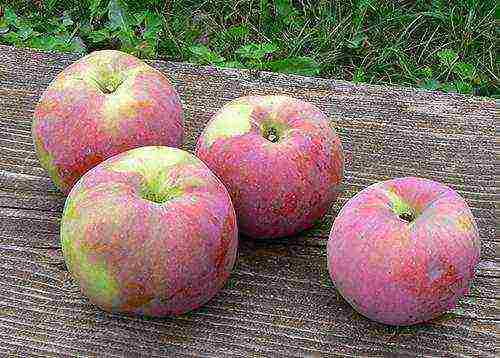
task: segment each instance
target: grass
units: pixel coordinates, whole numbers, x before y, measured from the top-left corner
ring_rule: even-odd
[[[497,27],[495,22],[496,0],[345,0],[341,1],[319,0],[204,0],[76,0],[38,0],[32,1],[0,0],[0,43],[51,50],[87,53],[94,50],[106,48],[120,49],[140,57],[209,64],[218,66],[256,69],[347,80],[360,83],[393,84],[499,98],[496,50]]]

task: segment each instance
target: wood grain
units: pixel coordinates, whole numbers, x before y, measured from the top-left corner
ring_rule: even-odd
[[[496,103],[489,99],[407,89],[357,85],[341,82],[251,71],[227,70],[183,64],[158,62],[151,63],[170,77],[182,98],[188,135],[184,148],[191,150],[205,123],[226,102],[241,95],[278,93],[287,94],[313,102],[330,116],[332,125],[341,137],[348,161],[343,194],[321,225],[296,237],[269,242],[254,242],[242,236],[237,265],[230,280],[222,292],[201,309],[177,318],[151,319],[108,314],[96,309],[80,293],[65,268],[58,240],[59,221],[65,198],[55,188],[37,160],[31,140],[31,119],[37,99],[57,73],[77,58],[72,55],[46,53],[0,46],[0,355],[11,354],[25,357],[96,356],[122,357],[127,356],[163,357],[168,356],[244,357],[319,356],[399,356],[494,357],[498,346],[500,260],[498,254],[500,240],[496,232],[499,203],[496,132],[498,128]],[[469,295],[462,300],[457,308],[429,323],[406,328],[395,328],[372,322],[354,312],[332,287],[326,267],[326,241],[332,221],[341,206],[359,190],[379,180],[408,175],[417,175],[441,181],[461,193],[470,205],[479,225],[482,243],[482,259]]]

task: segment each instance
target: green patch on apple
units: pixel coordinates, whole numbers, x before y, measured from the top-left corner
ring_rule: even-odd
[[[169,150],[161,150],[161,147],[157,146],[149,146],[130,150],[122,155],[121,160],[113,162],[112,166],[112,170],[116,172],[137,172],[143,174],[147,174],[148,177],[154,177],[159,174],[151,175],[152,172],[160,172],[158,163],[161,163],[161,167],[166,167],[175,166],[182,163],[188,163],[193,161],[192,157],[186,152],[182,150],[174,148],[169,148]]]
[[[140,195],[143,199],[158,203],[164,203],[174,198],[182,196],[185,191],[173,183],[164,167],[171,167],[185,163],[188,164],[194,161],[188,153],[181,150],[172,149],[167,151],[159,150],[159,147],[142,147],[139,151],[133,150],[126,154],[121,161],[113,164],[113,171],[118,172],[127,172],[140,174],[143,181],[140,191]],[[201,182],[195,182],[193,186],[199,186]],[[159,167],[157,163],[162,163]]]
[[[272,143],[280,142],[283,139],[284,133],[291,127],[285,123],[279,121],[272,118],[265,120],[261,125],[261,130],[262,136]]]
[[[147,66],[138,66],[127,71],[128,72],[121,71],[117,68],[109,70],[109,65],[104,66],[103,64],[97,62],[96,67],[89,67],[86,74],[83,78],[86,82],[99,88],[104,94],[112,94],[116,91],[127,93],[132,89],[133,79],[142,72],[151,71]]]
[[[66,200],[65,203],[63,211],[66,220],[71,220],[77,218],[78,214],[77,213],[77,207],[76,202],[80,202],[85,200],[86,191],[80,191],[79,192],[75,194],[71,200]]]
[[[56,186],[60,188],[63,185],[57,168],[54,164],[54,158],[45,150],[42,142],[40,138],[34,136],[35,140],[34,141],[39,160],[42,166],[46,170]]]
[[[105,264],[98,262],[90,262],[87,254],[85,250],[76,250],[73,246],[75,239],[69,239],[67,233],[61,233],[62,248],[68,264],[72,267],[78,267],[79,272],[84,272],[87,279],[86,284],[87,291],[90,297],[99,297],[99,299],[109,305],[110,305],[114,298],[118,297],[119,293],[119,286],[117,280],[110,274],[108,269]]]
[[[143,186],[140,191],[140,195],[143,199],[151,201],[158,204],[161,204],[183,195],[184,191],[178,187],[173,187],[163,184],[163,180],[157,180],[153,182],[152,186]]]
[[[81,239],[83,236],[83,232],[74,232],[71,230],[72,226],[69,222],[80,219],[76,211],[78,200],[84,200],[83,195],[79,195],[79,197],[74,197],[75,200],[67,200],[65,204],[63,220],[67,223],[61,226],[61,244],[63,253],[66,259],[67,266],[71,268],[77,268],[80,272],[84,272],[87,278],[86,283],[87,289],[91,297],[99,297],[104,302],[111,304],[113,298],[117,297],[119,293],[118,283],[110,274],[106,265],[100,262],[90,262],[88,255],[88,250],[74,247],[78,242],[81,247]]]
[[[249,132],[251,128],[251,114],[253,110],[252,106],[242,103],[230,103],[221,110],[214,121],[213,121],[205,128],[204,136],[207,146],[210,147],[218,138],[228,138],[237,135],[242,135]]]
[[[386,194],[391,202],[393,211],[398,214],[399,218],[410,223],[416,218],[416,214],[411,206],[406,202],[399,196],[391,190],[386,190]]]

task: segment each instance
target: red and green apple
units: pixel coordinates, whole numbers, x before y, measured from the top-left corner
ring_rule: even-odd
[[[335,219],[328,242],[328,263],[330,275],[337,289],[358,312],[373,320],[392,325],[409,325],[429,320],[454,307],[460,297],[467,293],[480,255],[480,239],[474,218],[465,200],[456,192],[443,184],[423,178],[405,177],[377,183],[366,188],[349,200]]]
[[[63,252],[68,269],[90,301],[107,311],[153,316],[176,315],[199,307],[216,294],[227,281],[235,261],[237,246],[237,234],[236,217],[228,192],[220,181],[200,159],[180,149],[156,146],[147,146],[126,151],[106,160],[88,171],[73,187],[65,203],[60,232]]]
[[[227,187],[233,201],[238,218],[238,225],[241,232],[253,238],[275,238],[295,234],[309,227],[326,213],[339,194],[343,174],[344,160],[340,139],[329,125],[327,118],[319,109],[310,103],[289,97],[276,95],[243,97],[232,101],[219,110],[209,122],[197,142],[196,155],[205,162]]]
[[[181,146],[184,134],[182,119],[182,109],[180,99],[165,75],[131,55],[112,50],[104,50],[91,53],[63,70],[51,83],[42,95],[35,109],[32,130],[36,151],[42,166],[46,169],[56,186],[62,191],[67,194],[76,181],[88,170],[105,159],[132,148],[150,145]]]

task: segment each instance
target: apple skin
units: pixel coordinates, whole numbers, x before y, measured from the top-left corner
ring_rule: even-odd
[[[326,116],[316,107],[307,102],[285,96],[249,96],[234,100],[223,107],[209,122],[197,142],[196,155],[205,162],[227,187],[232,199],[238,218],[238,227],[241,232],[253,238],[276,238],[295,234],[313,225],[315,221],[325,214],[338,195],[343,174],[344,160],[340,139],[329,126]],[[276,143],[266,139],[269,133],[280,139]]]
[[[82,292],[90,301],[106,311],[151,316],[177,315],[198,307],[208,301],[223,287],[229,276],[235,261],[237,248],[237,235],[236,216],[227,190],[212,172],[196,157],[179,149],[156,146],[149,146],[130,150],[110,158],[88,171],[71,190],[64,207],[60,234],[63,252],[68,269],[79,284]]]
[[[443,184],[423,178],[405,177],[377,183],[366,188],[348,201],[335,219],[328,242],[328,264],[330,275],[337,289],[358,312],[373,320],[391,325],[409,325],[427,321],[454,307],[460,297],[467,293],[480,257],[480,239],[474,218],[465,200],[456,192]],[[405,212],[416,219],[410,222],[399,217]]]
[[[88,170],[109,157],[136,147],[154,145],[177,147],[181,145],[184,137],[182,107],[177,93],[163,74],[131,55],[112,50],[104,50],[91,53],[63,70],[51,83],[42,95],[35,109],[32,131],[36,151],[42,165],[46,169],[56,186],[63,192],[67,194],[76,181]]]

